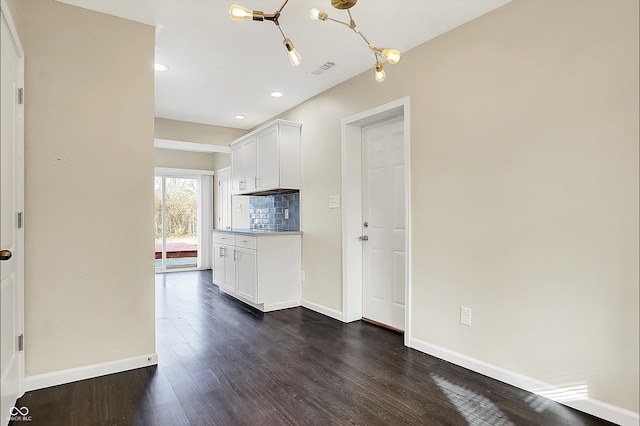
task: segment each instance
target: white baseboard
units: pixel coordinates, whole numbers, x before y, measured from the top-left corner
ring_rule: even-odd
[[[278,310],[291,308],[301,306],[300,300],[294,300],[292,301],[282,302],[270,304],[264,304],[264,312],[269,312]]]
[[[343,322],[343,316],[342,312],[317,304],[310,302],[306,300],[302,300],[301,305],[304,307],[324,315]]]
[[[103,363],[62,370],[29,376],[26,377],[24,383],[25,391],[30,391],[92,378],[158,364],[158,357],[157,353],[154,353],[145,355]]]
[[[580,392],[575,393],[573,389],[564,389],[490,364],[462,354],[417,339],[412,337],[410,347],[425,353],[452,363],[478,373],[555,401],[575,409],[623,426],[638,426],[640,422],[640,415],[632,411],[586,397],[586,388],[581,397]]]

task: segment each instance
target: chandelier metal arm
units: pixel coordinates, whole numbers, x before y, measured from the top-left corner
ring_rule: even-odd
[[[278,27],[279,25],[279,18],[281,14],[282,11],[287,4],[289,0],[285,0],[283,4],[281,6],[275,13],[271,14],[266,14],[260,11],[254,11],[254,16],[255,16],[256,12],[258,12],[259,16],[263,19],[255,19],[255,17],[254,18],[254,20],[265,20],[274,22]]]
[[[352,29],[353,29],[349,23],[338,20],[335,19],[328,16],[324,19],[327,20],[329,20],[346,26]]]
[[[280,13],[284,8],[287,4],[289,0],[285,0],[281,7],[277,10],[276,14],[278,14],[279,16]]]

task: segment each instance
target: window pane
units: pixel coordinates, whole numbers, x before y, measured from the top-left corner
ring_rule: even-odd
[[[155,179],[155,189],[154,187],[155,201],[154,226],[155,232],[155,268],[162,268],[162,226],[163,228],[162,219],[162,182],[163,178],[156,176]]]
[[[165,184],[165,217],[166,223],[165,227],[166,237],[166,268],[193,267],[197,266],[197,226],[198,222],[197,213],[197,179],[167,177]]]

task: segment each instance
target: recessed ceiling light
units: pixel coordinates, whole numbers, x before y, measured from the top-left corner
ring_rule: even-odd
[[[166,65],[159,63],[155,63],[154,67],[155,71],[165,71],[169,70],[169,67]]]
[[[284,96],[283,95],[283,93],[278,91],[271,92],[271,96],[276,98]]]
[[[246,118],[246,116],[244,115],[238,114],[240,115],[235,115],[234,118],[241,120]]]

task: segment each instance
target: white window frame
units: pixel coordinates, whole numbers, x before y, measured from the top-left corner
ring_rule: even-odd
[[[208,170],[187,169],[154,167],[154,177],[177,177],[194,179],[198,179],[198,246],[197,265],[195,269],[209,269],[212,267],[211,262],[210,250],[211,244],[211,230],[213,227],[213,181],[214,171]],[[156,268],[156,272],[164,272],[168,270],[164,264],[162,268]],[[188,270],[193,268],[176,269],[177,270]],[[163,239],[163,248],[165,243]]]

